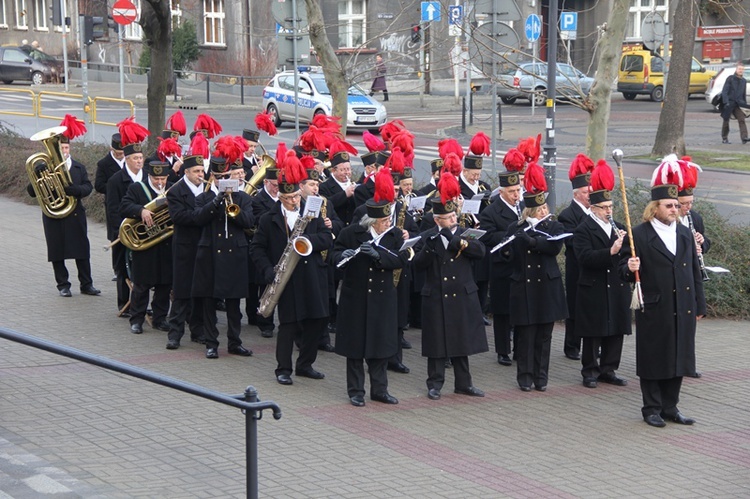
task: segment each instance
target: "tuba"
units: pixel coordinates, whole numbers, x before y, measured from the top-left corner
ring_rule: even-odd
[[[133,218],[127,218],[122,221],[119,231],[119,240],[124,246],[133,251],[142,251],[150,248],[172,236],[174,229],[174,224],[170,216],[165,193],[161,194],[142,207],[152,212],[152,216],[153,224],[149,228],[142,220]]]
[[[272,315],[274,309],[299,260],[300,256],[309,256],[312,252],[312,244],[310,240],[302,235],[306,227],[312,219],[311,215],[299,216],[289,237],[289,240],[274,270],[276,274],[272,283],[268,284],[264,292],[259,301],[258,314],[266,318]]]
[[[266,154],[263,154],[258,170],[250,179],[245,182],[244,192],[251,196],[255,196],[258,192],[265,178],[267,170],[270,168],[274,168],[276,164],[275,160],[270,156]]]
[[[67,217],[74,211],[77,205],[76,197],[66,195],[65,188],[73,183],[60,147],[60,137],[67,128],[63,126],[57,126],[40,131],[33,135],[29,140],[43,142],[47,152],[37,153],[29,157],[26,162],[26,170],[37,199],[45,216],[58,219]]]

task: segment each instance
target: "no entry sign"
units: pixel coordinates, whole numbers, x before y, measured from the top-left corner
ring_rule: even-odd
[[[137,10],[135,5],[128,0],[117,0],[114,4],[112,10],[112,17],[115,22],[121,25],[128,25],[135,21],[137,17]]]

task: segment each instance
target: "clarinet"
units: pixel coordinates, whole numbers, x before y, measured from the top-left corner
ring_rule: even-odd
[[[698,254],[698,258],[701,274],[702,280],[705,282],[710,280],[706,270],[703,256],[701,251]],[[688,211],[687,216],[688,224],[691,231],[695,239],[696,233],[690,211]],[[696,240],[696,247],[698,247],[698,244]]]
[[[609,222],[616,236],[619,238],[619,229],[615,223],[611,215],[607,215],[607,219]]]

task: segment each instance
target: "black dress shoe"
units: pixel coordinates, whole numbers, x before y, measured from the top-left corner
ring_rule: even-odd
[[[170,329],[168,324],[165,320],[164,322],[155,323],[151,326],[155,329],[167,332],[169,332]]]
[[[201,337],[191,337],[190,341],[196,343],[201,344],[205,344],[206,342],[205,338]]]
[[[331,353],[335,351],[335,348],[329,343],[321,345],[318,346],[318,350],[319,350]]]
[[[70,288],[64,288],[59,290],[59,295],[63,297],[71,297],[72,295]]]
[[[95,288],[91,285],[84,287],[80,289],[81,294],[91,295],[92,296],[96,296],[101,294],[101,291]]]
[[[363,397],[358,395],[359,396],[354,396],[350,398],[350,401],[353,406],[357,407],[361,407],[365,406],[365,401]]]
[[[432,400],[438,400],[442,397],[441,396],[440,390],[438,390],[433,388],[428,390],[428,398]]]
[[[572,360],[576,360],[576,361],[581,359],[580,354],[580,353],[575,352],[573,353],[565,353],[565,355],[567,358]]]
[[[402,350],[403,349],[412,349],[412,345],[409,341],[404,338],[401,338],[400,342]]]
[[[285,374],[281,374],[276,376],[277,381],[279,384],[286,385],[291,385],[293,384],[293,380],[291,379],[290,375]]]
[[[332,323],[329,323],[327,327],[330,334],[336,334],[336,324]]]
[[[219,357],[217,348],[207,348],[206,350],[206,354],[205,354],[207,359],[216,359]]]
[[[660,416],[656,414],[651,414],[644,417],[644,421],[650,426],[657,427],[661,428],[666,426],[666,424]]]
[[[661,412],[661,418],[680,424],[685,425],[692,425],[695,423],[694,419],[687,417],[678,411],[675,415],[668,415]]]
[[[731,144],[731,143],[728,139],[724,138],[726,139],[722,139],[722,143],[725,144]]]
[[[130,332],[134,334],[142,334],[143,332],[143,330],[142,325],[138,324],[132,324],[130,327]]]
[[[617,386],[627,386],[627,380],[619,377],[611,373],[604,375],[600,375],[597,379],[599,381]]]
[[[498,364],[505,366],[511,366],[512,362],[509,356],[508,355],[498,354],[497,359]]]
[[[524,386],[520,385],[519,387],[521,391],[525,392],[529,392],[531,391],[531,387],[529,386]]]
[[[387,393],[377,395],[373,395],[371,396],[371,400],[381,402],[387,404],[398,404],[398,399],[397,399],[386,392]]]
[[[261,336],[264,338],[272,338],[273,336],[273,329],[269,329],[271,330],[262,330],[261,332]]]
[[[702,373],[701,372],[696,370],[694,373],[689,375],[689,377],[696,378],[700,378],[702,377]]]
[[[547,389],[547,385],[535,385],[535,390],[542,392],[546,392]]]
[[[485,393],[481,390],[473,386],[465,388],[460,388],[462,389],[456,388],[454,391],[454,393],[466,395],[476,397],[484,397]]]
[[[583,386],[587,387],[588,388],[596,388],[597,386],[597,380],[594,378],[590,377],[587,377],[583,378]]]
[[[247,349],[240,345],[241,346],[237,346],[229,348],[228,349],[228,353],[235,355],[247,357],[252,356],[253,354],[252,350]]]
[[[410,371],[410,369],[402,363],[398,362],[400,363],[389,363],[388,366],[388,370],[404,374],[408,374]]]
[[[452,363],[450,359],[451,358],[446,358],[445,361],[444,365],[446,369],[449,369],[453,367]]]
[[[180,345],[179,341],[175,340],[169,340],[166,345],[166,349],[170,350],[174,350],[179,349]]]
[[[312,368],[306,369],[297,369],[295,374],[300,377],[304,377],[318,380],[326,378],[324,374]]]
[[[221,299],[223,300],[216,300],[215,309],[218,311],[226,312],[226,304],[225,300]]]
[[[121,318],[128,318],[128,320],[131,316],[131,313],[126,311],[119,314],[120,319]]]
[[[485,315],[483,315],[483,322],[485,326],[489,326],[493,324],[492,323],[490,319]]]
[[[744,139],[742,139],[742,144],[748,144],[746,143],[750,142],[750,139],[746,138]]]

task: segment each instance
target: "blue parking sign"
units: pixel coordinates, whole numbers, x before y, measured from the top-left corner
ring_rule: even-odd
[[[436,1],[422,1],[421,4],[421,21],[425,22],[436,21],[441,21],[441,7],[440,2]]]
[[[463,6],[459,5],[450,5],[448,9],[449,15],[449,25],[456,25],[460,26],[462,24],[463,12]]]
[[[577,31],[577,20],[578,12],[562,12],[560,18],[560,27],[561,31]]]

